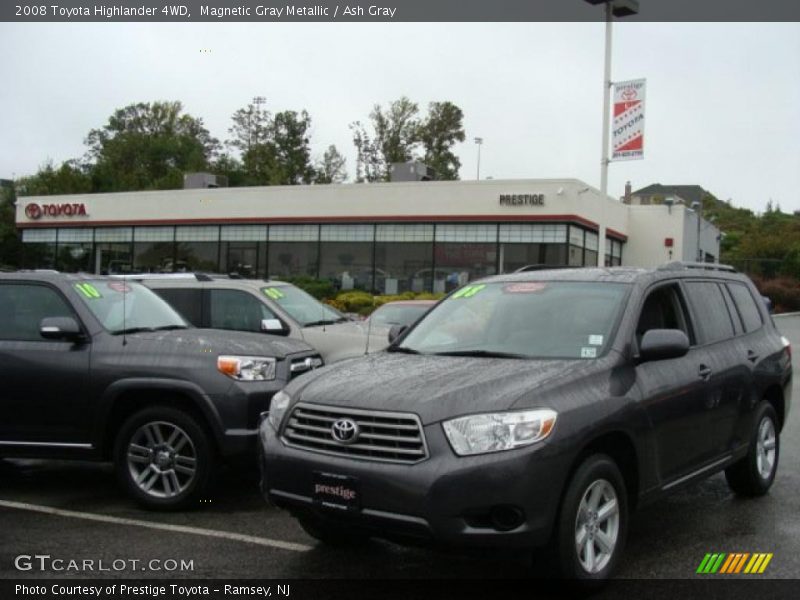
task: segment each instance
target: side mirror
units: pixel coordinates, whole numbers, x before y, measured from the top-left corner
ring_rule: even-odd
[[[388,340],[390,344],[391,344],[403,334],[408,329],[408,325],[393,325],[390,329],[388,335]]]
[[[40,334],[44,339],[51,340],[62,340],[75,342],[83,339],[83,333],[77,321],[71,317],[49,317],[41,320],[40,325]]]
[[[652,329],[645,332],[640,345],[640,358],[642,362],[649,361],[653,361],[677,358],[684,356],[688,352],[690,344],[689,339],[683,331],[675,329]]]
[[[773,314],[774,308],[771,298],[761,295],[763,296],[761,296],[767,309],[769,314]]]
[[[268,334],[282,336],[289,336],[291,332],[289,327],[279,319],[275,318],[271,319],[262,319],[261,324],[261,331]]]

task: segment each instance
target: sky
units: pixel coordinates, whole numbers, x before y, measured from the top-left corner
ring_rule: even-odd
[[[499,179],[575,178],[600,186],[604,23],[158,23],[0,23],[0,179],[30,175],[49,159],[56,163],[83,155],[87,131],[102,126],[115,109],[138,101],[178,100],[220,140],[227,139],[231,115],[258,95],[266,98],[269,111],[306,109],[312,117],[312,149],[317,158],[332,143],[345,155],[351,181],[355,170],[355,155],[349,123],[366,120],[375,103],[385,106],[405,94],[424,111],[429,102],[449,100],[463,109],[466,140],[455,149],[462,162],[461,179],[477,177],[477,136],[482,138],[480,177]],[[719,198],[761,213],[770,199],[785,212],[800,210],[800,23],[614,23],[612,81],[647,78],[645,159],[610,164],[608,194],[620,197],[628,180],[636,190],[652,183],[701,185]]]

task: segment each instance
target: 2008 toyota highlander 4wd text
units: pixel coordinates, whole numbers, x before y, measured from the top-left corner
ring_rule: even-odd
[[[496,276],[474,282],[452,293],[381,353],[328,366],[291,383],[275,397],[269,415],[261,424],[262,490],[270,501],[291,511],[308,533],[326,543],[352,543],[369,537],[525,549],[548,547],[544,556],[555,558],[563,576],[590,586],[609,578],[618,563],[626,540],[630,512],[637,506],[675,488],[723,470],[732,491],[745,496],[765,495],[774,481],[779,459],[779,436],[790,409],[791,347],[780,335],[750,279],[722,266],[674,264],[651,270],[623,268],[543,271]]]
[[[303,342],[256,334],[193,329],[164,301],[141,284],[87,275],[65,275],[52,272],[19,272],[0,275],[0,457],[34,457],[114,460],[121,483],[138,501],[151,508],[173,508],[192,505],[204,497],[220,459],[255,456],[259,414],[267,410],[274,394],[294,376],[321,364],[318,354]]]

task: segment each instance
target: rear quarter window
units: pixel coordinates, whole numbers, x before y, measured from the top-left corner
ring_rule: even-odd
[[[202,327],[202,290],[198,289],[179,289],[153,289],[153,291],[166,301],[183,317],[195,327]]]
[[[760,328],[763,324],[760,311],[749,289],[744,284],[731,282],[726,285],[733,298],[742,320],[746,332],[750,332]]]
[[[718,283],[710,281],[684,281],[691,307],[695,317],[694,321],[701,337],[700,343],[712,343],[731,338],[734,334],[733,324],[721,289]]]

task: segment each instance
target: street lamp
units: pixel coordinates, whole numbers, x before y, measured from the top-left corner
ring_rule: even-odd
[[[480,181],[480,165],[481,147],[483,143],[483,137],[474,137],[474,143],[478,146],[477,167],[477,180]]]
[[[605,4],[605,19],[606,23],[605,32],[604,78],[603,87],[603,117],[601,167],[601,191],[604,197],[607,196],[609,155],[609,133],[611,78],[612,17],[624,17],[637,14],[639,10],[639,0],[583,0],[592,5]],[[599,247],[603,248],[605,243],[606,231],[604,220],[600,217],[598,227]],[[598,266],[605,267],[605,257],[604,252],[598,252]]]
[[[696,200],[692,203],[692,207],[694,210],[695,217],[697,217],[697,252],[694,256],[697,258],[697,262],[705,262],[703,259],[703,252],[700,248],[700,225],[703,219],[703,200]]]

